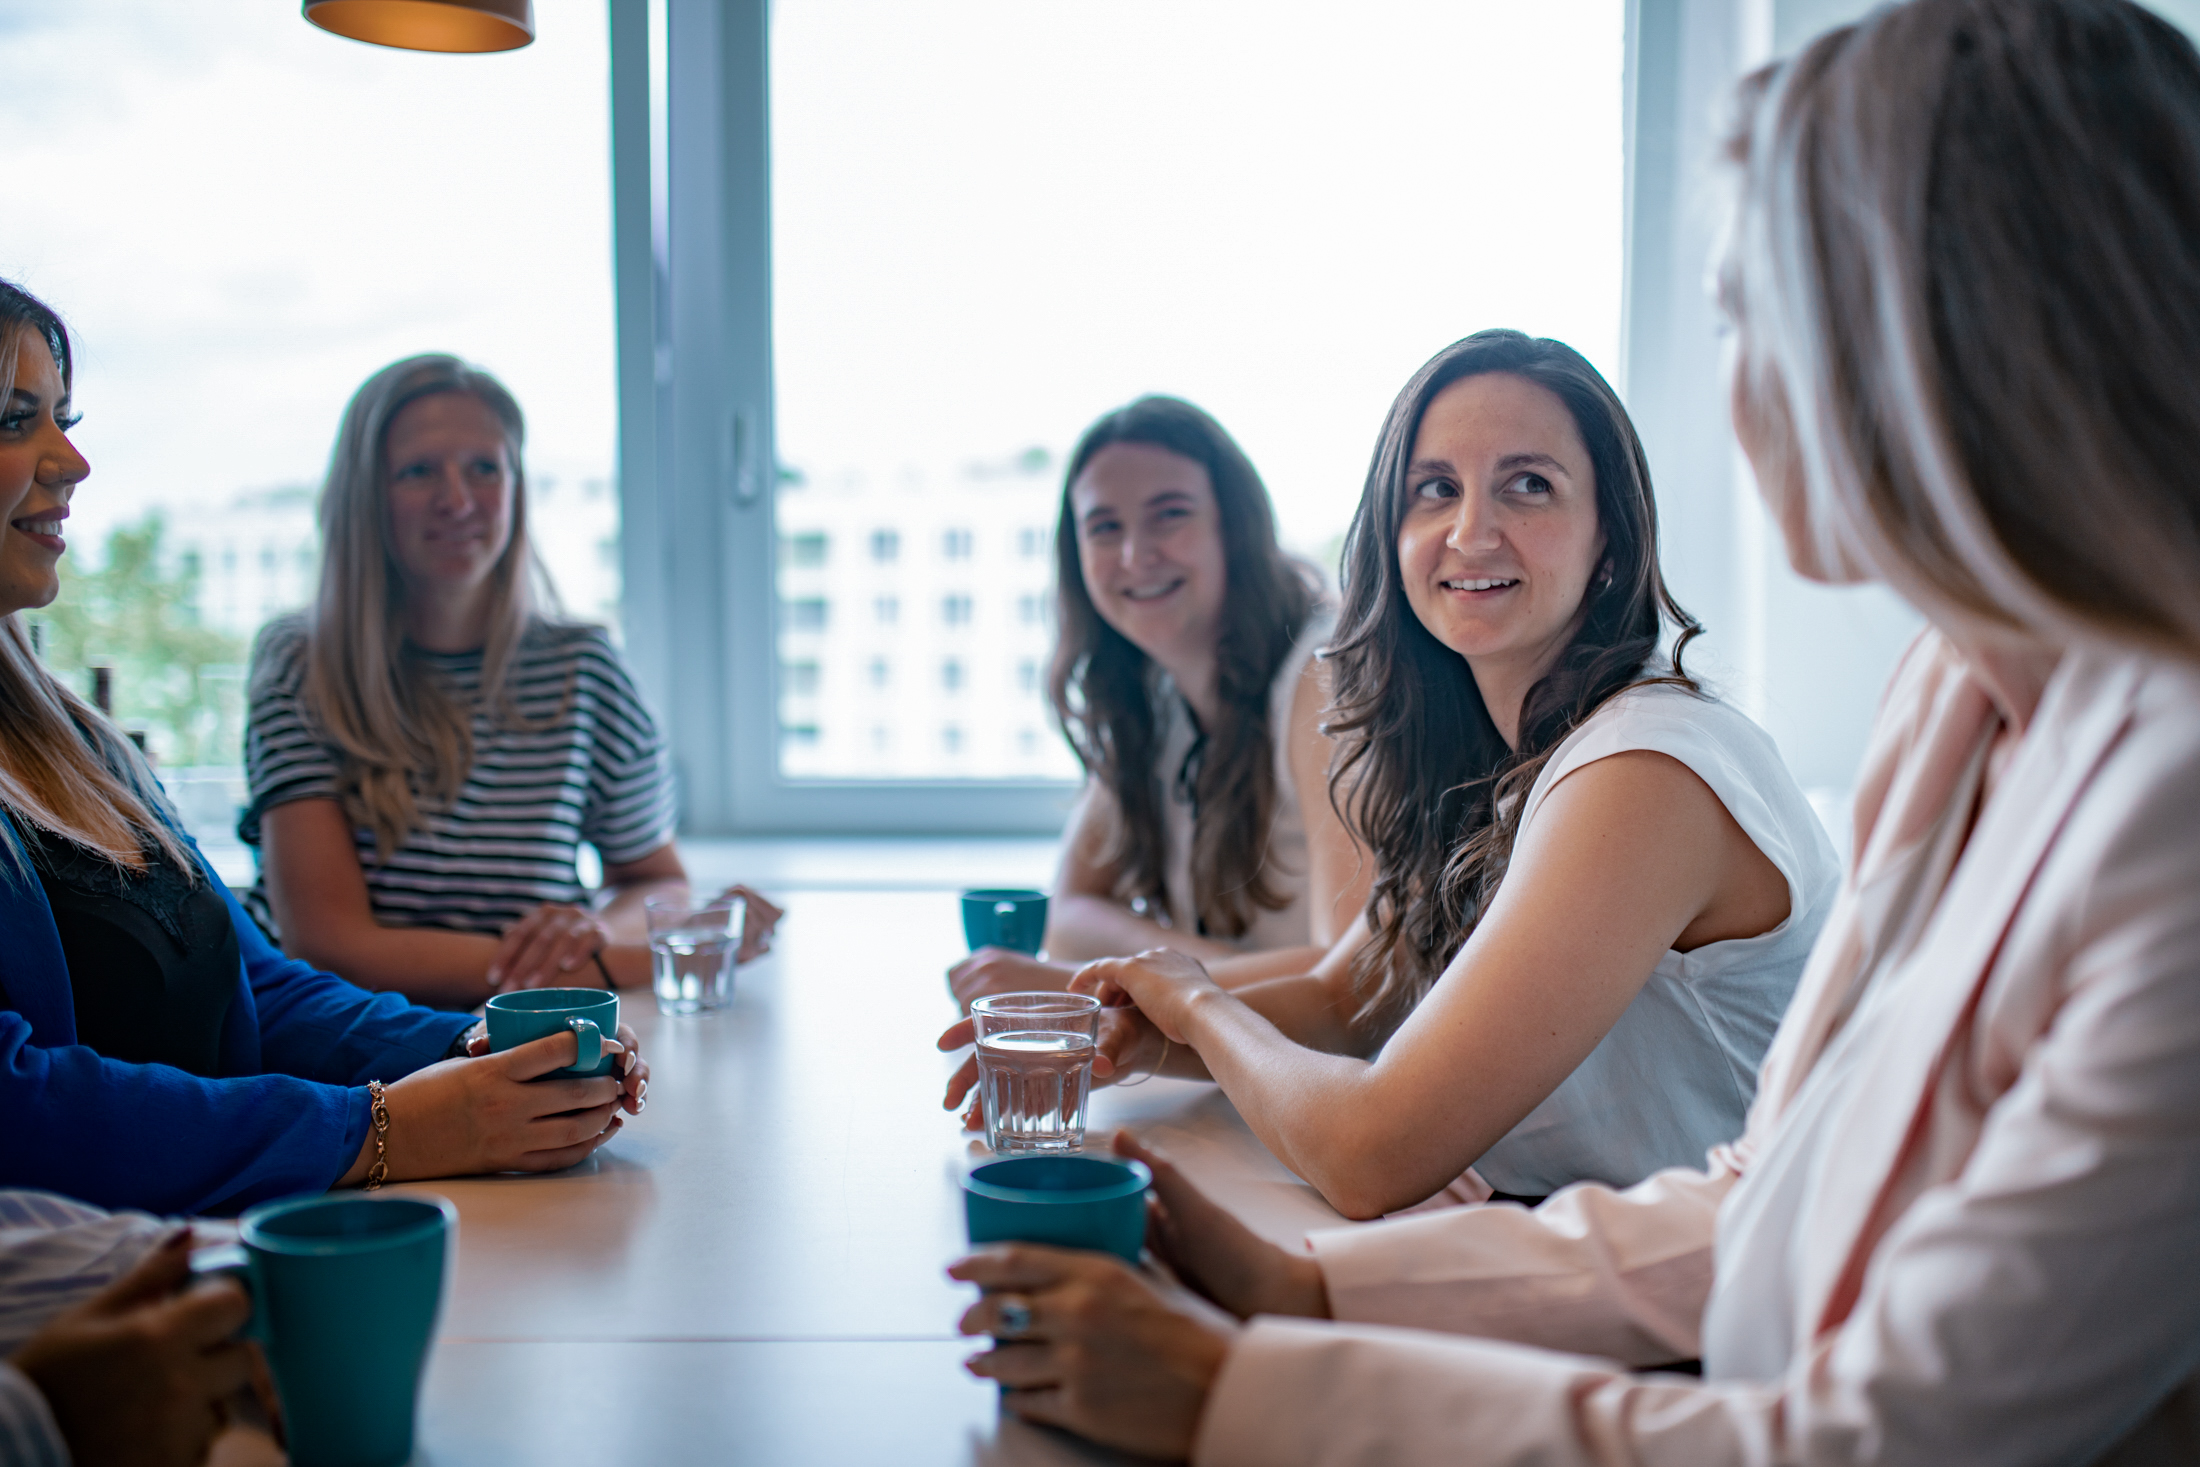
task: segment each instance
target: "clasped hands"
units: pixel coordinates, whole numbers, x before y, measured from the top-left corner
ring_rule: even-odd
[[[485,973],[493,993],[540,987],[605,987],[605,979],[592,960],[617,944],[603,913],[590,907],[567,903],[542,903],[507,926]],[[748,962],[767,953],[782,909],[744,885],[736,884],[719,893],[718,901],[740,896],[746,904],[738,962]]]
[[[963,1006],[989,993],[1063,989],[1095,995],[1103,1005],[1093,1071],[1095,1083],[1111,1083],[1161,1063],[1164,1041],[1188,1046],[1187,1020],[1194,1005],[1223,992],[1197,960],[1169,948],[1150,949],[1131,958],[1101,959],[1073,971],[988,947],[950,970],[950,984]],[[953,1110],[963,1103],[977,1085],[977,1066],[973,1053],[949,1080],[942,1108]],[[975,1043],[974,1023],[967,1017],[945,1029],[938,1041],[940,1051],[951,1052]],[[966,1128],[982,1126],[977,1100],[971,1099],[963,1117]],[[1005,980],[1021,986],[994,986]]]
[[[1330,1305],[1318,1263],[1261,1239],[1191,1185],[1164,1154],[1119,1131],[1113,1140],[1116,1153],[1145,1162],[1155,1178],[1148,1206],[1148,1250],[1175,1278],[1151,1266],[1134,1269],[1111,1254],[1023,1244],[983,1247],[949,1267],[949,1276],[978,1286],[983,1294],[958,1323],[962,1334],[995,1336],[995,1345],[965,1362],[972,1373],[1003,1385],[1002,1407],[1026,1419],[1066,1428],[1098,1442],[1170,1461],[1189,1455],[1209,1390],[1243,1321],[1256,1314],[1327,1317]]]

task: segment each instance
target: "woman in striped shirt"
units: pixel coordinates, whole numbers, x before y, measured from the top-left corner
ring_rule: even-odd
[[[319,510],[324,549],[318,596],[311,611],[270,624],[253,650],[246,755],[251,797],[239,835],[262,848],[261,875],[247,906],[286,950],[370,988],[397,990],[421,1002],[469,1008],[497,990],[536,986],[644,985],[649,979],[643,900],[684,886],[665,743],[603,630],[544,616],[548,587],[527,537],[521,410],[495,378],[448,355],[422,355],[390,365],[365,383],[346,408]],[[744,957],[763,950],[779,911],[740,887],[750,905]],[[608,900],[596,908],[576,872],[580,843],[599,848]]]

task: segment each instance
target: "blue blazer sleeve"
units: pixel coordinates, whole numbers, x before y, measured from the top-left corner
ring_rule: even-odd
[[[225,892],[243,956],[237,994],[222,1032],[222,1076],[199,1077],[168,1066],[131,1064],[106,1058],[75,1042],[73,1000],[50,910],[36,881],[0,871],[0,982],[9,1000],[0,1013],[0,1185],[43,1188],[102,1204],[170,1213],[223,1213],[288,1193],[325,1190],[348,1169],[367,1133],[367,1078],[394,1080],[440,1058],[472,1019],[416,1007],[393,995],[374,995],[281,955]]]
[[[476,1022],[471,1015],[445,1012],[414,1005],[398,994],[368,992],[306,963],[283,956],[223,887],[237,932],[247,986],[242,1005],[233,1005],[228,1028],[240,1028],[239,1046],[256,1038],[256,1054],[237,1053],[233,1066],[225,1028],[224,1065],[237,1073],[273,1072],[341,1086],[363,1086],[368,1079],[394,1080],[442,1059],[457,1038]]]
[[[0,1134],[0,1183],[62,1192],[103,1206],[140,1208],[161,1213],[224,1213],[273,1197],[328,1188],[347,1170],[366,1134],[365,1092],[279,1075],[207,1079],[168,1066],[131,1064],[106,1058],[79,1044],[40,1047],[22,1014],[0,1010],[0,1110],[8,1119]]]

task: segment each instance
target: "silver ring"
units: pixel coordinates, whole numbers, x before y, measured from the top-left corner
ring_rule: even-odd
[[[996,1338],[1011,1339],[1020,1337],[1029,1332],[1032,1322],[1032,1312],[1027,1302],[1012,1298],[1002,1301],[998,1306],[998,1328],[994,1331]]]

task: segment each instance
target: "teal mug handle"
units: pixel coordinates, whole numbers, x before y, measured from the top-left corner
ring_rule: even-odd
[[[1017,904],[1012,901],[1000,901],[995,904],[994,913],[996,917],[1006,918],[1014,915],[1018,909]]]
[[[236,1337],[266,1342],[258,1297],[254,1290],[249,1254],[241,1243],[231,1243],[194,1250],[190,1260],[190,1273],[194,1282],[201,1279],[225,1277],[234,1279],[245,1291],[252,1307],[251,1315]]]
[[[591,1069],[601,1057],[603,1037],[599,1026],[590,1019],[575,1015],[566,1019],[566,1027],[576,1035],[578,1053],[573,1069]]]

